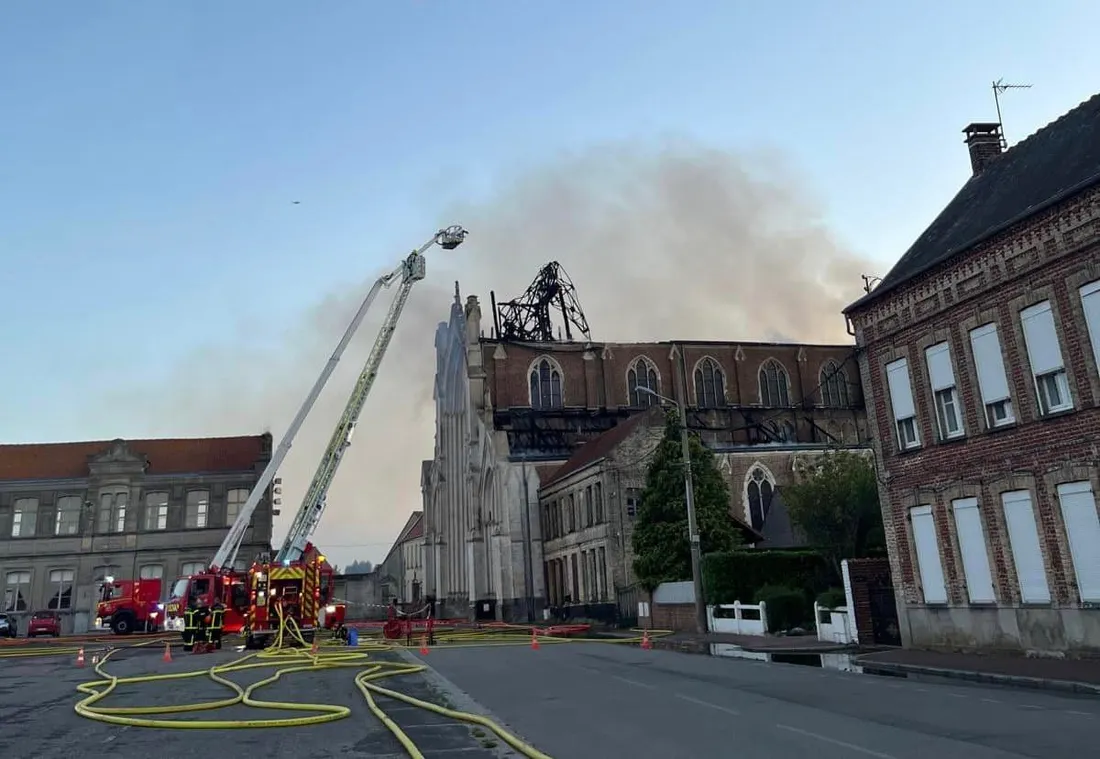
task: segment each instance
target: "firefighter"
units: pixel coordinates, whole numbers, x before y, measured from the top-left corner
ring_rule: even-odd
[[[225,608],[221,601],[217,601],[210,612],[210,623],[207,632],[207,640],[208,644],[219,650],[222,648],[222,627],[224,618]]]
[[[183,612],[184,622],[184,629],[182,633],[184,651],[191,652],[196,641],[198,629],[198,610],[197,605],[194,599],[189,599],[187,607]]]

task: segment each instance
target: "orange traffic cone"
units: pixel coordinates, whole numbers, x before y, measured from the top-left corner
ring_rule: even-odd
[[[319,650],[319,643],[315,634],[315,636],[312,642],[311,651],[311,655],[316,655]]]
[[[426,655],[430,652],[427,645],[426,636],[421,636],[421,642],[419,651],[420,655]]]
[[[85,663],[85,659],[84,648],[80,647],[78,651],[76,663],[76,667],[84,667]]]
[[[163,653],[162,661],[167,662],[172,662],[171,649],[171,643],[166,641],[164,655]]]
[[[643,631],[643,635],[640,647],[645,650],[649,650],[653,647],[647,629]]]
[[[532,637],[530,646],[532,650],[539,650],[540,646],[538,639],[538,633],[537,628],[532,628]]]

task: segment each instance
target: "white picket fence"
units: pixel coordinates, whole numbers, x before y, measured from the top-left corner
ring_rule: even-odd
[[[831,609],[823,607],[815,602],[814,609],[818,640],[826,642],[841,644],[850,644],[856,642],[854,621],[847,607],[840,607]]]
[[[708,628],[711,632],[744,635],[765,635],[768,629],[767,622],[766,605],[763,601],[759,604],[743,604],[739,602],[707,607]]]

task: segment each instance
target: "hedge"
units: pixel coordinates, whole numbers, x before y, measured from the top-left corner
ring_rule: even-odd
[[[774,633],[807,625],[812,618],[812,606],[808,604],[804,590],[776,585],[769,585],[762,588],[755,594],[754,603],[765,602],[768,632]]]
[[[832,568],[817,551],[754,550],[712,553],[703,557],[702,570],[706,597],[708,604],[729,604],[736,601],[751,603],[759,591],[767,586],[780,586],[798,589],[811,601],[819,594],[829,589],[834,582]]]

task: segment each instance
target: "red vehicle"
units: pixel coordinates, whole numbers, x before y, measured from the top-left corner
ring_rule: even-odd
[[[112,577],[106,577],[99,589],[99,600],[96,611],[95,629],[110,630],[119,635],[126,635],[135,632],[155,632],[164,625],[164,615],[163,606],[160,602],[162,589],[161,579],[117,580]]]
[[[308,544],[300,560],[277,563],[256,562],[245,572],[210,572],[179,579],[174,586],[165,609],[167,629],[182,630],[184,623],[182,613],[192,602],[200,608],[211,608],[216,604],[224,605],[223,634],[242,633],[247,648],[262,648],[278,633],[280,606],[285,617],[293,619],[307,641],[311,641],[319,629],[328,629],[338,633],[343,627],[346,605],[334,603],[333,568],[312,544]]]
[[[41,635],[48,635],[54,637],[58,637],[61,632],[61,628],[60,615],[55,611],[35,611],[31,617],[28,628],[27,637],[32,638]]]

